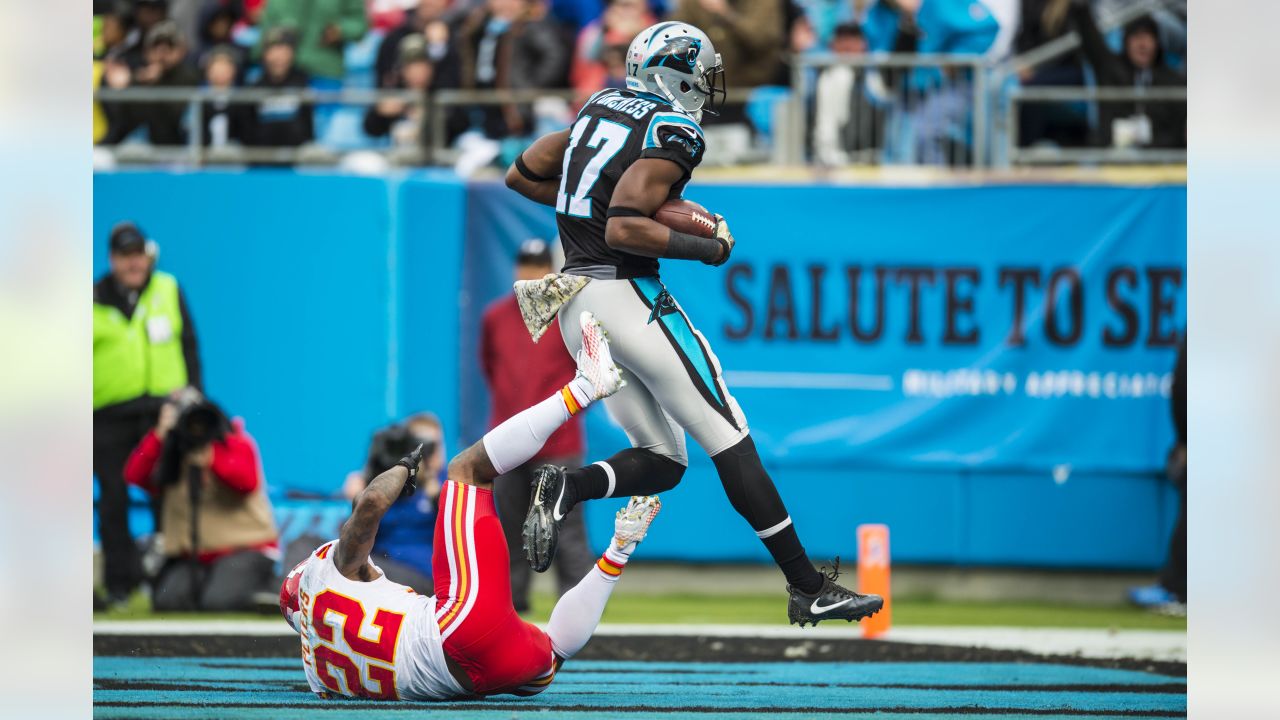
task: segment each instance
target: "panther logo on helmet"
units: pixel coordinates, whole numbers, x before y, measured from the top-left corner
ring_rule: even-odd
[[[687,62],[690,67],[694,67],[700,53],[701,45],[696,39],[691,41],[690,46],[686,52],[686,56]]]
[[[704,109],[714,115],[724,96],[724,75],[721,60],[709,37],[695,26],[680,22],[663,22],[641,31],[628,48],[626,85],[629,90],[646,92],[664,98],[674,107],[699,120]]]
[[[645,67],[667,67],[678,70],[682,70],[686,67],[691,69],[695,67],[700,53],[701,44],[697,38],[686,36],[678,36],[667,41],[665,45],[651,55]]]

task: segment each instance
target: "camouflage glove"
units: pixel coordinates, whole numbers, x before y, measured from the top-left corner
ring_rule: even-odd
[[[730,231],[726,220],[720,214],[715,214],[716,225],[713,238],[720,243],[723,249],[723,254],[717,262],[706,263],[715,266],[720,266],[726,263],[730,256],[736,241],[733,237]]]

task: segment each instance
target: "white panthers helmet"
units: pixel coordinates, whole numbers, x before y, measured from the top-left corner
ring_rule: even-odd
[[[703,110],[714,115],[723,104],[725,94],[724,75],[721,59],[708,36],[695,26],[681,22],[662,22],[640,32],[629,46],[626,59],[626,85],[629,90],[652,93],[669,101],[673,106],[700,121]]]

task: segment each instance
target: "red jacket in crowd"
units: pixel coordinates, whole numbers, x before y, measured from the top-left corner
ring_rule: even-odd
[[[576,371],[576,363],[565,347],[560,335],[558,320],[552,323],[538,343],[533,342],[521,316],[516,298],[511,294],[492,303],[484,312],[480,342],[481,367],[488,384],[491,399],[490,428],[551,396],[572,379]],[[580,454],[584,451],[581,422],[579,416],[571,419],[552,435],[542,449],[531,461]]]
[[[238,418],[232,421],[232,430],[223,441],[214,442],[210,469],[215,477],[230,488],[244,494],[248,494],[257,488],[261,481],[256,447],[251,438],[244,432],[243,421]],[[124,471],[124,477],[127,483],[140,487],[154,495],[158,493],[153,484],[153,475],[161,456],[163,441],[153,429],[143,439],[129,456]]]

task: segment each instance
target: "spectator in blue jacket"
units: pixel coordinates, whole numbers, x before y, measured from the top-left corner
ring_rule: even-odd
[[[442,424],[434,414],[423,412],[380,430],[372,437],[364,470],[349,475],[343,489],[344,495],[350,499],[366,487],[373,478],[411,451],[420,443],[424,445],[423,461],[419,471],[419,488],[416,493],[394,503],[381,522],[370,557],[393,582],[409,586],[422,595],[434,595],[432,575],[432,542],[437,511],[436,504],[441,485],[439,480],[445,461]]]
[[[877,0],[869,9],[863,27],[871,52],[915,52],[923,54],[949,54],[984,55],[993,49],[1000,30],[1000,22],[983,0]]]
[[[1000,33],[1000,22],[986,3],[979,0],[878,0],[868,11],[863,28],[871,52],[884,52],[983,56],[993,51]],[[887,149],[891,159],[935,166],[968,161],[972,139],[969,118],[972,108],[971,78],[962,70],[945,73],[939,68],[921,67],[909,73],[901,90],[915,97],[906,102],[902,120],[910,130],[901,136],[912,140],[909,146]]]

